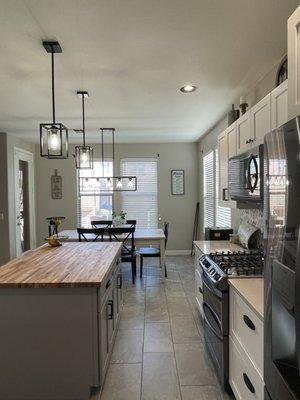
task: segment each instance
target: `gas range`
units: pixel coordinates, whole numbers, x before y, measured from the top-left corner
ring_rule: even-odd
[[[206,275],[217,288],[221,290],[228,290],[228,278],[253,277],[258,277],[263,275],[263,267],[264,259],[262,250],[244,250],[246,251],[224,252],[216,252],[201,256],[199,260],[201,266]]]

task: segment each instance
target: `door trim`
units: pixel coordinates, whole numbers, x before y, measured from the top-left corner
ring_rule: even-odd
[[[30,248],[33,249],[36,247],[36,226],[35,203],[35,185],[34,162],[34,154],[26,150],[14,147],[14,212],[15,242],[15,248],[16,256],[19,256],[23,253],[20,253],[20,248],[18,244],[17,235],[17,214],[18,202],[16,194],[18,193],[19,185],[19,162],[20,160],[28,162],[28,174],[29,178],[28,182],[29,186],[29,206],[30,234]]]

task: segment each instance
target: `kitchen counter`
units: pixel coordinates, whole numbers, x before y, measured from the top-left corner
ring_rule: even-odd
[[[263,322],[264,316],[264,278],[235,278],[228,280],[231,288],[233,288],[245,301]]]
[[[201,241],[194,241],[195,246],[204,254],[208,254],[212,252],[216,252],[226,251],[224,252],[231,251],[241,251],[245,250],[244,248],[239,245],[230,243],[229,240],[217,241],[219,240],[212,241],[208,240],[205,240]]]
[[[0,288],[31,288],[80,287],[100,287],[101,283],[108,273],[110,268],[118,257],[122,244],[120,243],[100,243],[65,243],[59,247],[51,247],[46,244],[34,250],[28,252],[4,265],[0,269]]]

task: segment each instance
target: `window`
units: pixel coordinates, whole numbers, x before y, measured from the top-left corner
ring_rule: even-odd
[[[121,175],[126,176],[137,176],[137,191],[133,192],[121,192],[121,207],[127,214],[128,219],[137,219],[137,227],[142,228],[157,228],[158,218],[157,191],[157,159],[139,159],[131,158],[121,160]]]
[[[78,199],[77,203],[78,207],[78,226],[85,227],[91,227],[91,220],[96,219],[112,219],[112,214],[113,194],[111,193],[99,194],[101,193],[96,193],[92,195],[80,195],[78,190]],[[113,164],[111,160],[106,160],[104,163],[104,169],[101,161],[94,161],[93,169],[82,170],[78,170],[78,183],[77,187],[79,188],[79,179],[83,177],[104,176],[113,176]]]
[[[228,207],[220,206],[218,203],[219,184],[218,179],[218,154],[217,149],[204,155],[203,160],[203,183],[204,205],[204,227],[211,227],[215,226],[222,227],[229,227],[231,223],[231,209]]]

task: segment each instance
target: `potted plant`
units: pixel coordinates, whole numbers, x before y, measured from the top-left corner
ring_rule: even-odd
[[[112,215],[113,219],[112,222],[113,222],[113,226],[117,227],[125,224],[126,222],[126,217],[127,213],[122,210],[119,214],[114,211],[113,211]]]

